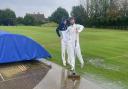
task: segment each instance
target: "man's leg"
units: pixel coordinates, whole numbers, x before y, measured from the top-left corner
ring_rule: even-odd
[[[65,58],[66,54],[65,56],[66,47],[64,41],[62,39],[61,44],[61,53],[63,65],[66,66],[66,62]]]
[[[68,47],[67,51],[68,49],[67,53],[68,51],[68,60],[70,63],[72,72],[74,69],[75,71],[75,59],[74,50],[72,44],[69,44]]]
[[[66,46],[67,58],[67,62],[70,66],[71,65],[71,61],[69,57],[69,52],[68,45]]]
[[[81,45],[77,44],[76,48],[75,52],[76,50],[76,54],[78,58],[78,60],[79,60],[81,64],[81,68],[83,68],[84,64],[84,62],[81,52],[80,46]]]

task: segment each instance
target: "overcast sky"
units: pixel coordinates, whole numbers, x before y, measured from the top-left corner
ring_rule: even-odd
[[[67,9],[68,12],[70,12],[73,5],[74,6],[79,4],[79,0],[0,0],[1,1],[0,4],[0,9],[10,8],[10,9],[14,10],[17,16],[23,16],[27,13],[31,13],[35,12],[38,13],[36,12],[44,13],[47,18],[56,8],[60,6],[66,9]]]

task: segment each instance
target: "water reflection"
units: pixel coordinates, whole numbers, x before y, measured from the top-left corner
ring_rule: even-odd
[[[97,86],[97,84],[93,83],[95,82],[89,81],[89,80],[82,77],[81,78],[77,78],[71,77],[69,79],[69,75],[72,73],[67,70],[55,64],[50,62],[52,67],[44,78],[42,78],[42,80],[33,88],[36,89],[104,89],[101,87]]]
[[[79,89],[80,83],[80,79],[78,78],[70,77],[69,79],[69,77],[71,74],[71,72],[64,69],[62,69],[61,78],[61,88],[59,89]]]

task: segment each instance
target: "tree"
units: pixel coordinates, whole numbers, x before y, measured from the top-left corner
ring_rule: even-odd
[[[86,11],[82,5],[78,6],[74,6],[72,9],[71,16],[75,17],[76,18],[76,22],[80,24],[85,25],[86,24],[88,19],[88,15],[87,15]]]
[[[24,23],[24,18],[22,17],[17,17],[16,20],[16,24],[19,25],[23,25]]]
[[[63,8],[59,7],[60,8],[56,8],[58,9],[54,11],[56,12],[53,12],[49,19],[51,20],[49,21],[55,21],[53,22],[59,23],[62,19],[63,18],[68,18],[69,16],[68,12]]]
[[[23,20],[24,25],[35,25],[35,21],[34,17],[28,14],[26,14],[24,18],[24,22]]]
[[[15,25],[15,21],[16,17],[15,12],[9,9],[4,9],[6,10],[0,10],[0,24],[5,25]]]
[[[121,11],[120,11],[122,16],[126,17],[127,15],[128,17],[128,0],[123,0],[125,1],[121,3],[120,8],[121,6]]]
[[[95,27],[108,27],[121,28],[119,27],[123,28],[127,28],[128,26],[128,0],[80,0],[81,5],[82,5],[87,13],[88,17],[88,26]]]

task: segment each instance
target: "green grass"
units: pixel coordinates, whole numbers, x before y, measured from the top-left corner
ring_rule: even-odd
[[[85,75],[87,74],[91,75],[95,75],[98,77],[95,79],[99,80],[106,79],[114,82],[118,84],[119,83],[121,83],[122,84],[124,88],[122,89],[128,89],[128,33],[127,31],[104,29],[92,29],[88,28],[82,32],[80,36],[80,37],[82,52],[84,59],[86,62],[86,66],[82,69],[80,69],[79,62],[77,63],[76,68],[78,73]],[[27,36],[35,40],[41,44],[51,53],[53,58],[50,60],[58,64],[62,65],[61,61],[60,50],[60,42],[55,32],[55,27],[43,27],[25,26],[7,27],[1,26],[0,29],[1,29],[14,33],[22,34]]]

